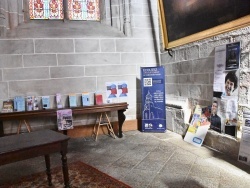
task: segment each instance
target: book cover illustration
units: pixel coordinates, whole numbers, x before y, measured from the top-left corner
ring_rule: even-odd
[[[70,94],[69,95],[69,106],[72,107],[77,107],[77,105],[76,94],[72,93]]]
[[[82,104],[83,106],[87,106],[90,105],[90,96],[88,92],[83,92],[82,95]]]
[[[33,110],[39,110],[38,100],[37,97],[34,97],[33,108]]]
[[[43,109],[49,109],[50,107],[50,97],[48,96],[42,96],[42,105]]]
[[[101,93],[96,93],[95,96],[95,104],[98,105],[102,105],[103,103],[103,97]]]
[[[73,125],[72,110],[70,109],[65,109],[63,110],[57,110],[57,120],[58,130],[64,130],[73,129]]]
[[[16,96],[14,99],[14,110],[17,111],[25,111],[25,98],[22,96]]]
[[[62,108],[62,100],[61,95],[62,94],[58,93],[56,95],[56,102],[57,108]]]
[[[27,96],[27,102],[26,100],[27,106],[27,111],[32,111],[33,110],[34,96]]]
[[[8,101],[3,101],[3,107],[1,112],[4,113],[9,112],[13,112],[14,110],[13,101],[11,100],[6,100]]]

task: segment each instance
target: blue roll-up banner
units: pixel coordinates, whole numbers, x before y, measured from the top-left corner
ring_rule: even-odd
[[[142,132],[165,132],[166,130],[166,120],[165,97],[165,71],[163,66],[159,66],[157,67],[141,67],[141,79],[142,101]]]

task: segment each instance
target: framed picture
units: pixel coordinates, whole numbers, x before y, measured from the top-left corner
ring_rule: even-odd
[[[204,0],[200,1],[196,0],[159,0],[160,20],[163,40],[163,44],[165,49],[169,49],[186,44],[192,42],[210,37],[243,27],[250,25],[250,0]]]

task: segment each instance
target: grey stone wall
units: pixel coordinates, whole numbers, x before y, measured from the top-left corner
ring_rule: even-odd
[[[233,42],[241,41],[240,72],[239,105],[238,118],[239,116],[239,126],[242,126],[242,113],[245,109],[249,109],[250,104],[249,97],[249,71],[250,67],[249,63],[250,51],[249,45],[250,27],[247,27],[202,40],[178,47],[172,49],[174,53],[172,57],[166,52],[162,51],[161,56],[161,61],[166,69],[166,90],[167,96],[180,96],[190,98],[191,106],[195,107],[196,104],[205,105],[211,105],[213,94],[214,61],[215,47]],[[222,134],[218,134],[213,131],[209,131],[204,142],[204,144],[224,153],[231,155],[237,158],[239,147],[240,139],[236,139]],[[167,123],[169,127],[180,134],[185,133],[184,129],[188,127],[183,123],[175,123],[180,121],[178,118],[172,117],[171,119],[167,118]],[[167,109],[167,114],[174,114],[178,113],[179,109]],[[242,133],[238,133],[239,138]],[[174,127],[179,128],[176,131]],[[184,130],[182,132],[178,132],[180,130]]]
[[[128,98],[119,99],[120,102],[124,101],[128,102],[129,107],[125,114],[128,120],[136,120],[140,114],[140,66],[154,66],[159,65],[158,40],[158,34],[154,31],[158,31],[157,8],[157,1],[150,2],[141,0],[133,0],[131,1],[124,1],[130,12],[126,12],[126,18],[130,17],[131,36],[126,36],[123,31],[116,27],[112,27],[105,23],[87,22],[64,22],[52,21],[34,22],[30,21],[19,25],[13,29],[9,29],[5,37],[0,38],[0,110],[2,107],[2,101],[21,95],[25,97],[31,95],[37,96],[40,100],[41,96],[49,95],[51,100],[51,108],[55,108],[55,93],[62,93],[64,107],[68,105],[68,93],[76,93],[78,97],[78,105],[81,105],[80,97],[81,93],[87,91],[92,94],[91,102],[93,103],[93,93],[98,91],[103,93],[104,98],[106,98],[106,90],[105,83],[116,81],[128,81]],[[42,118],[40,119],[31,119],[30,123],[33,130],[48,127],[55,127],[56,123],[55,119]],[[92,124],[95,119],[94,114],[82,117],[74,117],[74,124],[79,125]],[[16,132],[18,122],[13,121],[9,122],[4,122],[4,129],[5,133]],[[112,1],[112,6],[114,9],[119,7],[123,1]],[[116,114],[111,113],[112,119],[116,120]],[[153,9],[153,19],[151,19],[151,13]],[[106,21],[110,18],[107,16]],[[124,24],[128,24],[124,20]]]
[[[24,20],[23,5],[23,0],[1,0],[0,3],[0,37],[5,35],[8,30],[11,29],[12,29],[19,25],[18,24],[23,22]]]
[[[232,42],[241,41],[241,55],[240,59],[241,63],[240,68],[240,78],[239,101],[239,108],[240,106],[239,115],[241,121],[242,106],[249,106],[249,91],[248,93],[249,79],[248,75],[249,73],[249,45],[250,27],[246,27],[223,34],[217,36],[192,43],[178,47],[173,49],[173,58],[167,52],[163,52],[161,55],[162,64],[164,64],[166,68],[166,91],[167,95],[180,96],[186,97],[190,99],[193,107],[197,104],[203,105],[207,105],[211,104],[213,93],[213,83],[214,59],[215,47],[226,44]]]

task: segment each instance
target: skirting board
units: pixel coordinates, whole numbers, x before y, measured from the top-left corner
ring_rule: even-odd
[[[73,128],[75,129],[71,129],[67,131],[67,135],[71,137],[71,138],[86,137],[91,137],[93,133],[93,126],[95,125],[86,125],[82,126],[77,126]],[[122,128],[123,132],[135,130],[138,130],[138,125],[137,120],[126,120],[124,123]],[[113,128],[116,134],[118,131],[118,122],[112,122]],[[104,125],[103,128],[101,126],[99,133],[100,134],[107,134],[107,129]]]

